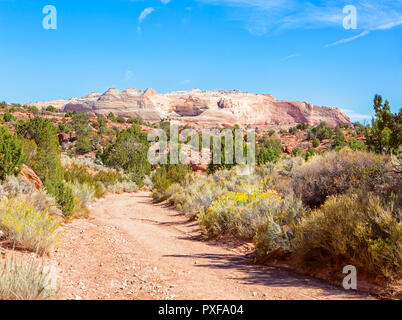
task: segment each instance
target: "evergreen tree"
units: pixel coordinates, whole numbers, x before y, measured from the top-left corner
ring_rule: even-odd
[[[10,133],[6,128],[0,127],[0,180],[4,180],[7,176],[12,175],[18,175],[22,168],[23,156],[23,152],[21,144],[19,140]]]

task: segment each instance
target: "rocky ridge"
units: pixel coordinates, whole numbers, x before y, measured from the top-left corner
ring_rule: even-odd
[[[181,91],[159,94],[154,90],[149,88],[142,91],[130,88],[123,91],[112,88],[102,94],[95,92],[80,98],[72,98],[68,100],[59,100],[31,103],[30,104],[42,108],[51,105],[65,112],[69,110],[80,112],[88,112],[106,115],[111,112],[118,116],[129,117],[138,116],[149,122],[155,122],[163,120],[175,121],[200,127],[223,126],[232,126],[237,124],[243,127],[247,126],[264,128],[274,126],[283,126],[306,122],[313,126],[323,121],[333,127],[340,124],[350,123],[349,117],[338,108],[322,107],[305,102],[280,101],[268,94],[255,94],[236,90],[228,91],[202,91],[198,89],[187,91]]]

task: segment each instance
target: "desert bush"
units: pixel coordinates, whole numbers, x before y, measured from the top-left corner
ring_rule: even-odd
[[[317,148],[320,144],[320,140],[318,138],[314,138],[312,144],[313,148]]]
[[[73,193],[74,197],[79,198],[82,202],[83,205],[85,205],[91,202],[92,202],[95,197],[95,189],[92,184],[82,183],[82,184],[77,181],[75,181],[71,183],[68,183],[68,185],[71,189]]]
[[[351,137],[353,138],[349,138],[348,142],[349,146],[353,151],[357,151],[361,150],[362,151],[366,151],[367,149],[367,148],[364,142],[355,138]]]
[[[35,191],[35,187],[33,183],[31,181],[27,180],[23,180],[18,177],[12,176],[8,176],[5,181],[1,184],[2,188],[2,194],[7,197],[13,197],[24,194],[31,194]]]
[[[370,149],[378,153],[393,153],[398,150],[402,143],[402,108],[395,114],[391,112],[391,108],[387,99],[384,103],[381,95],[375,95],[373,108],[375,112],[375,116],[372,120],[372,124],[365,129],[366,142]]]
[[[257,151],[256,158],[256,160],[259,165],[264,164],[268,162],[272,162],[275,163],[280,157],[282,153],[282,145],[280,141],[280,140],[269,139],[265,141],[259,146],[259,147]]]
[[[63,215],[60,209],[54,196],[49,195],[43,187],[41,190],[37,191],[36,190],[32,193],[28,194],[23,198],[25,202],[29,203],[31,205],[37,210],[42,212],[46,212],[57,219],[61,218]]]
[[[61,217],[61,212],[59,208],[55,198],[47,193],[45,189],[36,190],[35,186],[32,182],[28,180],[24,180],[18,177],[10,176],[0,185],[0,200],[4,200],[11,199],[17,197],[27,203],[33,206],[37,210],[42,212],[46,212],[51,215],[57,217]]]
[[[64,179],[68,182],[76,186],[77,193],[81,192],[77,190],[80,189],[85,193],[86,192],[82,190],[87,190],[91,189],[94,193],[92,197],[98,198],[104,195],[108,187],[115,184],[115,183],[123,181],[123,176],[119,172],[108,170],[110,171],[101,170],[97,172],[93,170],[89,167],[77,162],[71,161],[70,163],[66,164],[63,169],[64,175]],[[88,201],[83,199],[85,203]],[[75,194],[80,198],[82,197]]]
[[[296,229],[296,237],[294,241],[295,251],[301,262],[306,265],[313,265],[321,267],[325,265],[338,266],[349,264],[354,265],[360,270],[376,276],[380,274],[387,278],[400,277],[402,268],[402,234],[401,211],[399,210],[398,216],[393,215],[392,203],[382,203],[378,197],[370,197],[366,195],[346,194],[330,197],[322,207],[305,216]]]
[[[291,158],[279,160],[275,167],[274,168],[274,172],[284,176],[291,176],[295,170],[296,170],[301,167],[304,163],[305,162],[302,157],[291,157]]]
[[[153,188],[153,183],[151,177],[147,176],[145,176],[144,181],[144,187],[148,190],[152,190]]]
[[[12,113],[8,112],[7,112],[3,115],[3,119],[5,122],[9,122],[14,119],[14,117]]]
[[[57,135],[57,131],[49,119],[39,118],[41,117],[36,117],[27,121],[19,121],[16,126],[16,131],[20,137],[34,141],[37,147],[36,151],[32,159],[26,162],[27,165],[34,170],[36,174],[40,177],[43,182],[49,181],[52,182],[57,182],[62,180],[62,171],[60,157],[60,149]]]
[[[56,296],[56,288],[52,287],[53,280],[49,269],[47,270],[41,264],[37,263],[34,259],[18,261],[13,257],[0,261],[0,300],[39,300],[54,299]]]
[[[4,232],[5,236],[8,240],[20,245],[29,250],[43,254],[47,252],[55,242],[55,237],[54,232],[57,227],[57,223],[53,217],[46,212],[41,212],[37,210],[30,205],[22,201],[18,198],[14,198],[0,203],[0,229]]]
[[[147,155],[149,144],[147,140],[147,134],[142,131],[140,125],[133,124],[131,128],[118,132],[116,141],[107,145],[100,157],[105,165],[117,169],[121,169],[132,175],[133,180],[137,185],[142,186],[145,175],[150,174],[150,163],[148,162]]]
[[[55,196],[56,200],[62,211],[65,218],[70,218],[72,215],[74,208],[74,198],[72,190],[66,183],[62,182],[51,183],[47,182],[46,184],[46,188],[49,193],[50,194]]]
[[[337,127],[335,131],[335,137],[332,146],[334,149],[338,151],[342,149],[346,144],[346,139],[344,134],[340,127]]]
[[[169,197],[166,193],[170,185],[181,182],[190,171],[190,167],[188,165],[178,164],[173,165],[162,165],[157,168],[155,172],[151,176],[153,184],[153,190],[152,197],[155,202],[160,202],[165,200]]]
[[[292,178],[293,189],[296,195],[301,198],[304,203],[312,207],[316,207],[324,203],[328,196],[342,193],[352,187],[370,190],[386,181],[386,174],[389,169],[384,159],[380,156],[370,153],[361,151],[353,152],[347,150],[343,150],[337,153],[333,152],[327,153],[321,156],[317,156],[301,167],[294,172]]]
[[[130,193],[134,192],[138,190],[138,187],[135,182],[131,181],[121,181],[123,182],[118,182],[108,187],[109,191],[115,193],[121,193],[125,192]]]
[[[275,190],[270,190],[263,192],[257,190],[251,193],[241,192],[229,192],[222,195],[216,200],[205,210],[201,209],[197,218],[206,237],[213,237],[224,234],[251,240],[259,230],[261,238],[263,231],[259,228],[272,220],[285,230],[286,238],[290,237],[289,233],[293,230],[298,219],[300,219],[304,212],[301,202],[294,198],[283,198]],[[262,251],[272,250],[272,248],[263,247],[259,242],[260,238],[255,241],[262,247],[257,247]]]
[[[272,186],[271,168],[268,168],[271,164],[257,167],[254,172],[245,174],[244,170],[248,167],[239,165],[232,168],[230,170],[226,169],[217,171],[211,175],[204,175],[195,173],[187,174],[180,182],[181,187],[180,192],[173,193],[173,189],[168,188],[166,192],[169,198],[169,202],[175,205],[177,209],[181,211],[191,219],[195,218],[201,208],[207,209],[211,204],[214,201],[226,192],[252,192],[259,189],[266,190]]]
[[[325,139],[330,139],[332,136],[332,130],[327,126],[325,122],[321,122],[319,125],[307,131],[307,137],[309,140],[313,140],[316,138],[317,138],[321,141]]]
[[[94,177],[95,180],[98,181],[102,182],[106,187],[110,185],[112,185],[118,182],[122,182],[124,178],[123,177],[118,171],[109,171],[99,170]]]
[[[58,109],[51,105],[50,105],[44,109],[48,112],[54,113],[58,113]]]
[[[82,154],[84,154],[92,151],[93,149],[91,139],[86,136],[80,135],[77,137],[76,148],[77,153]]]
[[[20,172],[22,168],[23,154],[23,150],[21,144],[18,139],[11,134],[6,128],[0,127],[0,181],[5,179],[8,175],[16,175]]]

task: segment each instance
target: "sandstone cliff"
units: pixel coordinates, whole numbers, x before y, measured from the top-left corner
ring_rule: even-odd
[[[331,126],[346,123],[350,123],[350,119],[340,109],[316,106],[305,102],[280,101],[267,94],[255,94],[236,90],[228,91],[202,91],[198,89],[160,94],[151,89],[143,91],[132,89],[127,89],[121,92],[113,88],[103,94],[95,92],[80,98],[72,98],[68,100],[59,100],[31,103],[39,107],[45,107],[51,104],[64,112],[68,110],[80,112],[87,112],[105,114],[112,112],[116,115],[128,117],[138,116],[147,121],[173,120],[202,127],[219,126],[232,126],[236,124],[243,126],[262,127],[291,125],[304,122],[314,125],[324,121]]]

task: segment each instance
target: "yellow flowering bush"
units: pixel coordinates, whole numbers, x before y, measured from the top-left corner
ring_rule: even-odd
[[[251,192],[228,192],[222,195],[207,208],[201,208],[197,218],[206,237],[213,237],[225,234],[247,239],[251,239],[255,236],[258,229],[262,226],[272,222],[277,224],[281,230],[290,231],[296,219],[302,216],[304,208],[300,201],[293,198],[287,197],[283,198],[277,192],[273,190],[262,191],[261,188]]]
[[[0,228],[4,233],[6,238],[27,249],[43,254],[49,250],[55,241],[55,237],[54,232],[58,225],[57,221],[50,215],[46,211],[42,212],[37,210],[32,206],[16,198],[0,202]]]

